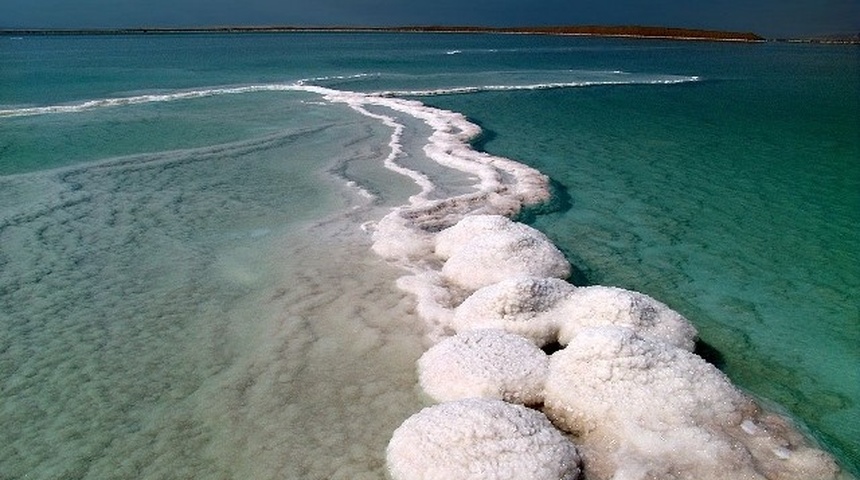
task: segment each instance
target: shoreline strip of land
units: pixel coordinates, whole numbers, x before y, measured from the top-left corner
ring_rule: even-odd
[[[640,26],[561,26],[515,27],[441,26],[423,26],[370,27],[342,26],[229,26],[207,27],[150,27],[75,29],[0,29],[0,35],[10,36],[57,35],[132,35],[155,34],[234,33],[281,33],[304,32],[361,32],[468,33],[534,34],[658,39],[751,42],[762,42],[767,40],[753,32],[737,32],[666,27]]]

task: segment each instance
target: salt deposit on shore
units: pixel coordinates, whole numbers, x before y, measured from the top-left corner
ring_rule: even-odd
[[[764,411],[720,372],[693,352],[697,331],[685,318],[657,300],[639,293],[608,286],[576,287],[565,282],[572,269],[563,255],[541,232],[508,219],[526,206],[549,199],[548,180],[530,168],[471,150],[467,143],[478,131],[461,116],[396,99],[354,96],[344,100],[362,113],[365,101],[422,119],[435,130],[424,150],[428,158],[476,177],[475,192],[440,200],[430,200],[431,185],[423,184],[421,193],[372,226],[375,252],[410,271],[397,285],[416,296],[416,311],[426,320],[430,339],[438,343],[418,361],[422,387],[429,396],[442,403],[414,415],[395,432],[387,451],[388,470],[395,480],[427,478],[522,478],[536,471],[548,478],[579,478],[579,454],[588,479],[711,478],[774,479],[838,478],[839,470],[831,456],[813,446],[785,420]],[[395,147],[400,131],[394,118],[375,114],[396,129],[391,142]],[[551,355],[537,348],[552,344],[564,347]],[[561,442],[569,437],[577,444],[580,453]],[[396,164],[399,150],[393,147],[389,163]],[[552,424],[539,412],[519,405],[543,408]],[[534,419],[522,423],[527,411]],[[500,450],[500,444],[517,446]]]

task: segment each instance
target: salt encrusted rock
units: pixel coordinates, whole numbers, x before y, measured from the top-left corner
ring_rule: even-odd
[[[756,428],[763,418],[755,403],[733,386],[721,372],[694,354],[663,342],[649,341],[622,327],[597,327],[583,330],[566,347],[552,355],[545,390],[545,412],[559,427],[576,434],[586,456],[590,479],[637,479],[670,478],[679,480],[770,479],[833,479],[837,469],[827,455],[805,444],[801,436],[788,430]]]
[[[591,327],[609,325],[623,326],[631,329],[644,338],[662,341],[689,351],[693,351],[697,334],[695,327],[681,315],[662,303],[644,294],[619,288],[603,286],[590,286],[576,289],[559,308],[560,312],[558,318],[559,331],[558,342],[563,345],[568,344],[582,330]]]
[[[504,400],[509,402],[529,405],[540,404],[543,400],[543,387],[548,368],[549,358],[545,353],[523,337],[499,330],[484,329],[460,334],[443,340],[425,352],[418,361],[419,381],[425,392],[434,399],[441,402],[477,397]]]
[[[495,328],[518,334],[530,340],[538,346],[543,346],[557,341],[559,316],[554,313],[559,303],[570,297],[576,288],[572,284],[557,278],[515,277],[477,290],[455,309],[452,325],[455,331],[462,332],[486,328]]]
[[[540,480],[573,480],[579,477],[579,457],[575,446],[549,422],[543,414],[525,407],[497,400],[479,399],[467,399],[428,407],[408,419],[395,430],[387,449],[387,466],[393,480],[517,480],[521,479]]]
[[[442,274],[453,283],[472,291],[515,276],[528,276],[567,278],[570,274],[570,266],[564,256],[544,234],[532,228],[497,215],[474,215],[465,217],[455,225],[439,233],[436,238],[436,255],[447,260],[442,268]]]

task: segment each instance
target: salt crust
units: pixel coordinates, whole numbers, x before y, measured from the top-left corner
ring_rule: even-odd
[[[559,333],[558,342],[562,345],[568,345],[580,331],[586,328],[604,325],[614,325],[627,327],[646,339],[662,341],[688,351],[694,351],[697,332],[694,326],[682,316],[664,304],[644,294],[619,288],[603,286],[591,286],[576,289],[559,308]]]
[[[414,295],[416,303],[415,309],[418,314],[426,323],[428,337],[434,339],[434,343],[451,335],[450,326],[454,313],[452,306],[458,303],[457,296],[440,274],[434,271],[427,271],[416,274],[400,277],[396,283],[401,290]]]
[[[466,399],[428,407],[408,419],[395,430],[387,449],[387,463],[393,480],[574,480],[579,476],[579,457],[575,446],[549,422],[542,413],[522,406],[492,399]]]
[[[590,479],[775,479],[798,480],[834,478],[837,467],[826,453],[805,446],[806,440],[780,416],[759,413],[754,403],[735,390],[719,371],[688,351],[696,331],[681,324],[678,335],[671,333],[679,318],[662,314],[662,304],[644,296],[596,289],[580,295],[610,299],[617,311],[581,302],[565,322],[542,325],[543,333],[523,334],[537,344],[547,342],[557,328],[558,341],[571,343],[553,356],[545,390],[546,409],[559,425],[575,433],[583,443]],[[373,228],[374,252],[412,271],[412,276],[398,284],[406,290],[428,294],[418,302],[419,314],[430,316],[431,330],[441,337],[453,323],[461,324],[452,311],[470,292],[516,277],[531,276],[565,279],[571,268],[557,248],[540,232],[502,217],[516,214],[524,204],[535,204],[549,199],[548,179],[539,172],[511,161],[472,150],[468,143],[480,130],[459,114],[438,110],[415,102],[301,85],[291,88],[319,93],[331,102],[341,102],[394,128],[387,167],[397,170],[402,128],[392,117],[374,114],[363,107],[375,104],[424,120],[434,130],[424,151],[430,159],[478,178],[475,193],[441,200],[429,200],[433,187],[419,172],[406,172],[421,188],[421,193],[410,198],[409,205],[396,208]],[[393,479],[506,478],[577,478],[578,472],[576,450],[556,429],[538,412],[498,400],[470,399],[430,407],[404,422],[389,443],[388,462]],[[614,341],[603,341],[585,349],[598,330],[614,331]],[[561,359],[582,357],[587,364],[589,356],[603,365],[592,370]],[[597,322],[630,326],[655,341],[646,340],[624,327],[587,328]],[[538,415],[540,428],[527,427],[522,417]],[[502,328],[510,328],[517,317],[507,317]],[[524,311],[522,316],[535,326],[541,324]],[[501,411],[520,408],[518,415]],[[695,384],[699,376],[705,379],[704,386]],[[534,298],[522,301],[541,306]]]
[[[557,426],[578,436],[588,462],[590,479],[649,479],[664,478],[698,480],[749,479],[786,479],[799,480],[836,478],[838,468],[828,455],[807,445],[805,441],[790,425],[774,416],[762,413],[751,399],[735,388],[719,370],[696,355],[662,342],[649,341],[622,327],[598,327],[583,330],[566,348],[552,355],[545,390],[545,413]]]
[[[455,331],[462,332],[486,328],[496,328],[521,335],[540,347],[558,341],[558,305],[571,297],[577,288],[562,279],[519,276],[479,289],[470,296],[455,309],[451,324]]]
[[[644,294],[619,288],[602,286],[576,287],[558,278],[515,277],[478,290],[456,308],[451,323],[454,330],[460,332],[484,328],[499,328],[522,335],[541,347],[554,342],[565,346],[582,330],[589,327],[605,325],[617,325],[629,328],[645,338],[662,341],[689,351],[694,349],[697,331],[685,318],[662,303]]]
[[[424,391],[435,400],[441,402],[477,397],[503,400],[508,402],[529,405],[543,403],[543,387],[550,359],[545,353],[523,337],[500,330],[484,329],[456,335],[443,340],[425,352],[418,361],[419,382]]]
[[[570,274],[570,266],[564,256],[544,234],[530,227],[497,215],[472,215],[464,218],[455,225],[439,233],[436,238],[436,255],[447,259],[441,271],[443,276],[453,283],[470,290],[475,290],[504,280],[514,276],[530,275],[544,277],[567,278]]]

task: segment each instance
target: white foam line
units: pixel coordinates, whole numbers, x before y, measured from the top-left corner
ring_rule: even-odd
[[[316,83],[321,82],[336,80],[349,80],[365,78],[373,76],[378,76],[378,74],[355,74],[351,75],[341,75],[327,76],[315,77],[304,79],[297,81],[297,85],[312,85]]]
[[[118,97],[93,100],[75,104],[37,107],[30,107],[0,110],[0,117],[10,117],[65,113],[76,113],[95,109],[145,104],[177,101],[225,95],[250,93],[270,91],[288,91],[300,89],[297,84],[269,84],[227,88],[217,88],[162,94],[151,94],[126,97]]]
[[[411,178],[421,189],[420,193],[410,197],[409,204],[394,209],[387,218],[392,221],[379,224],[397,225],[397,229],[410,231],[417,237],[424,237],[423,230],[450,226],[467,213],[482,213],[514,215],[525,205],[540,203],[549,199],[548,178],[537,170],[509,159],[475,151],[469,142],[482,132],[478,126],[468,121],[462,114],[430,107],[417,101],[370,93],[351,92],[313,85],[309,79],[290,84],[269,84],[219,88],[95,100],[72,105],[67,105],[0,110],[0,117],[78,112],[95,109],[158,102],[168,102],[216,96],[259,92],[298,91],[318,94],[327,102],[345,104],[357,112],[381,122],[393,130],[388,144],[390,151],[384,162],[386,168]],[[426,175],[399,165],[397,160],[404,155],[402,138],[405,127],[393,117],[373,112],[367,108],[375,106],[389,109],[422,121],[433,130],[424,147],[426,156],[439,164],[477,177],[474,192],[446,199],[430,200],[429,195],[436,187]],[[581,82],[574,84],[547,84],[491,88],[506,89],[553,88],[572,86],[584,86],[589,82]],[[697,76],[680,78],[643,81],[637,83],[677,83],[696,80]],[[337,77],[324,77],[325,80],[359,78],[365,75]],[[591,82],[590,84],[608,84],[612,82]]]
[[[392,150],[386,160],[386,166],[393,170],[413,178],[422,190],[421,194],[411,197],[410,202],[412,206],[425,206],[433,201],[428,200],[428,194],[436,188],[426,176],[397,164],[395,160],[403,154],[400,141],[404,127],[391,117],[373,113],[367,110],[366,106],[379,106],[405,114],[422,121],[434,130],[424,148],[428,157],[440,164],[479,177],[479,184],[476,190],[500,192],[506,189],[499,169],[515,177],[527,174],[543,176],[535,170],[507,159],[493,156],[473,150],[468,142],[480,133],[480,128],[466,119],[463,115],[457,113],[426,106],[420,102],[353,92],[349,92],[314,86],[301,86],[301,90],[318,93],[331,102],[345,103],[358,112],[369,117],[377,119],[394,129],[389,145]]]
[[[355,189],[358,191],[359,195],[366,199],[371,200],[375,199],[376,197],[375,195],[355,182],[355,181],[350,180],[346,182],[347,186]],[[353,208],[359,208],[358,206]]]
[[[92,100],[74,104],[4,109],[0,109],[0,117],[11,117],[66,113],[77,113],[95,109],[185,100],[225,95],[280,91],[316,91],[325,96],[340,91],[323,87],[315,87],[311,82],[344,79],[366,78],[371,74],[357,74],[357,75],[321,77],[301,80],[291,84],[269,84],[197,90],[164,94],[153,94]],[[691,82],[701,80],[696,76],[675,78],[632,81],[603,81],[559,82],[523,85],[492,85],[421,90],[384,91],[367,94],[350,93],[368,98],[378,96],[390,97],[405,96],[427,96],[470,93],[485,91],[506,91],[569,88],[606,85],[643,84],[673,84]]]
[[[522,85],[491,85],[418,90],[396,90],[375,92],[376,95],[389,97],[408,96],[416,97],[421,96],[432,96],[462,94],[474,93],[488,91],[511,91],[557,89],[566,88],[576,88],[596,86],[661,84],[668,85],[700,81],[698,75],[689,77],[647,80],[619,80],[597,81],[556,82]],[[624,72],[618,71],[613,73],[620,74]]]
[[[501,177],[495,169],[484,166],[493,163],[494,157],[476,152],[468,146],[468,141],[481,132],[477,126],[469,122],[461,115],[428,107],[416,101],[381,97],[377,95],[337,90],[308,84],[308,79],[291,84],[270,84],[223,88],[215,88],[171,93],[109,98],[88,101],[76,104],[0,110],[0,117],[10,117],[52,114],[75,113],[98,109],[162,102],[169,102],[225,95],[280,91],[300,91],[318,94],[328,102],[343,103],[361,114],[380,121],[393,129],[389,145],[391,150],[385,161],[385,166],[393,171],[408,176],[421,188],[421,192],[410,199],[410,205],[423,205],[429,203],[428,196],[436,187],[427,176],[398,164],[396,160],[404,154],[401,140],[405,127],[392,117],[371,112],[366,107],[379,106],[403,113],[425,122],[435,131],[424,148],[428,156],[439,163],[477,176],[480,180],[479,190],[501,190]],[[324,77],[326,78],[359,78],[362,76]]]
[[[241,94],[260,92],[305,90],[308,84],[315,81],[322,81],[342,79],[355,79],[369,76],[369,74],[359,74],[357,75],[320,77],[301,80],[290,84],[268,84],[233,87],[216,88],[161,94],[152,94],[124,97],[116,97],[87,101],[75,104],[7,109],[0,109],[0,117],[27,116],[57,113],[74,113],[101,108],[117,107],[149,103],[168,102],[210,97],[222,95]]]
[[[61,113],[76,113],[101,108],[117,107],[150,103],[169,102],[225,95],[242,94],[259,92],[294,91],[305,90],[310,83],[322,81],[357,79],[371,76],[371,74],[357,74],[355,75],[327,76],[305,79],[289,84],[267,84],[233,87],[216,88],[161,94],[152,94],[124,97],[116,97],[87,101],[75,104],[7,109],[0,109],[0,117],[28,116]]]
[[[416,203],[426,199],[435,188],[433,182],[425,175],[413,170],[403,167],[397,163],[397,159],[403,155],[403,149],[401,141],[405,126],[399,123],[392,117],[379,114],[375,114],[369,111],[361,104],[357,102],[349,102],[348,105],[354,110],[368,117],[376,119],[380,121],[387,126],[391,127],[393,131],[389,142],[390,152],[384,161],[385,167],[391,170],[409,177],[421,188],[421,192],[415,196],[409,198],[411,203]]]

